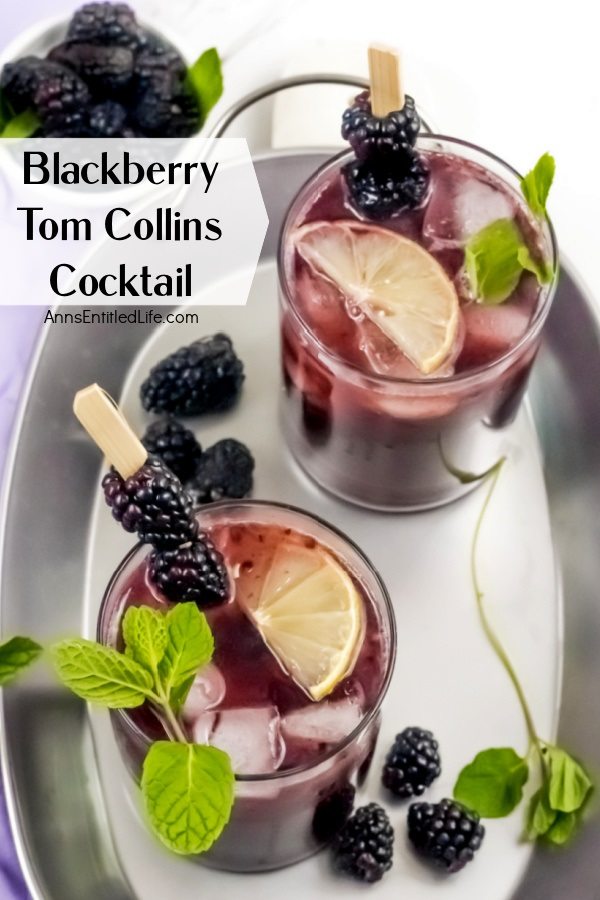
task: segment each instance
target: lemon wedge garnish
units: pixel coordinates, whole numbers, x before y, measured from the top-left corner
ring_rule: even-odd
[[[266,577],[256,607],[247,610],[269,648],[289,675],[316,701],[328,695],[352,669],[362,642],[364,623],[363,601],[350,576],[331,554],[319,547],[310,548],[291,543],[282,543],[276,552]]]
[[[457,335],[460,314],[458,297],[454,286],[437,260],[416,242],[387,229],[350,220],[312,222],[297,229],[293,237],[294,246],[313,270],[333,282],[348,300],[359,307],[398,347],[423,374],[431,374],[442,365],[451,352]]]

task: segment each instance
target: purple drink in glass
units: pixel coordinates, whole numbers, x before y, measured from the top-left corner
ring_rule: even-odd
[[[200,860],[210,866],[238,871],[266,870],[288,865],[314,853],[332,837],[357,787],[367,774],[379,729],[380,707],[391,676],[395,652],[395,629],[390,600],[379,577],[359,550],[339,532],[308,514],[289,507],[250,501],[215,504],[199,512],[199,521],[223,555],[234,587],[233,596],[226,604],[204,610],[214,636],[215,650],[212,662],[196,676],[181,715],[190,740],[219,747],[230,755],[237,780],[232,818],[217,842]],[[349,670],[326,696],[316,702],[284,669],[246,613],[273,569],[279,552],[290,547],[327,554],[346,572],[359,596],[363,615],[360,637]],[[149,580],[147,568],[148,548],[139,545],[122,563],[108,587],[99,616],[98,640],[122,649],[121,620],[129,605],[167,610],[171,606]],[[123,758],[133,778],[139,780],[143,760],[151,741],[166,739],[160,722],[148,707],[111,712],[112,725]]]
[[[498,219],[513,220],[534,256],[545,259],[556,272],[557,251],[550,222],[534,220],[520,192],[518,174],[497,158],[472,145],[453,139],[430,135],[420,137],[417,146],[430,171],[430,186],[423,204],[376,223],[368,222],[351,204],[341,170],[350,156],[345,153],[326,164],[303,186],[291,206],[282,231],[279,260],[283,374],[285,391],[282,408],[283,429],[290,449],[303,469],[321,486],[343,498],[373,508],[399,511],[434,507],[456,499],[474,486],[461,482],[451,470],[482,473],[503,453],[505,431],[519,408],[555,288],[555,277],[542,286],[531,272],[524,271],[510,297],[500,305],[483,305],[473,296],[465,272],[465,246],[470,237]],[[380,326],[333,281],[316,270],[298,250],[298,235],[313,224],[385,229],[417,243],[437,262],[454,287],[459,301],[459,322],[450,352],[440,367],[425,376]]]

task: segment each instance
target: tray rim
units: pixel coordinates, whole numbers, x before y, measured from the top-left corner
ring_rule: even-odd
[[[2,476],[0,491],[0,574],[4,570],[9,504],[13,483],[14,473],[23,426],[40,360],[51,330],[40,318],[39,332],[27,365],[14,418]],[[9,763],[6,721],[6,704],[4,692],[0,690],[0,772],[4,787],[6,804],[13,841],[23,877],[34,900],[54,900],[44,894],[36,876],[35,867],[30,864],[27,835],[22,828],[18,795]],[[583,276],[564,255],[560,252],[561,270],[565,271],[584,301],[595,328],[595,334],[600,344],[600,306],[594,301],[592,292]],[[274,159],[331,155],[332,148],[303,147],[272,150],[256,154],[252,158],[253,163],[267,163]],[[561,725],[564,693],[564,664],[559,672],[559,693],[556,713],[558,731]],[[514,898],[518,895],[534,859],[533,852],[515,892]],[[2,613],[4,605],[0,597],[0,636],[5,637]],[[563,602],[561,625],[564,633],[565,618]],[[560,561],[560,551],[555,547],[557,560]],[[51,309],[55,311],[61,307],[57,302]],[[550,508],[550,526],[554,524]],[[41,311],[49,307],[34,307]],[[79,307],[69,306],[73,311]],[[164,307],[165,312],[171,307]]]

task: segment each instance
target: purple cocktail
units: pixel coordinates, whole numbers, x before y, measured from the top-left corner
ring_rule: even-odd
[[[200,524],[223,555],[234,591],[228,603],[204,610],[216,643],[212,662],[198,673],[181,714],[190,741],[216,746],[229,754],[236,777],[235,802],[231,818],[222,835],[202,860],[213,866],[240,871],[264,870],[286,865],[310,855],[330,839],[348,811],[351,798],[368,771],[379,727],[379,709],[391,675],[395,650],[395,633],[390,601],[378,576],[357,548],[335,530],[307,514],[288,507],[249,501],[213,505],[199,513]],[[337,628],[336,619],[317,606],[342,584],[355,613],[353,648],[333,679],[309,690],[300,670],[306,672],[303,653],[310,619],[319,621],[320,638]],[[130,605],[166,610],[171,606],[148,579],[147,550],[140,545],[124,562],[109,585],[100,614],[97,638],[103,643],[122,649],[121,620]],[[111,713],[116,739],[128,769],[137,781],[150,742],[166,738],[161,724],[149,707]],[[271,629],[277,604],[283,604],[284,641]]]
[[[483,472],[504,452],[505,429],[514,419],[524,392],[555,288],[556,248],[549,220],[533,216],[521,194],[517,174],[497,158],[463,141],[425,135],[417,141],[417,149],[430,177],[427,192],[418,204],[372,222],[351,201],[343,171],[353,157],[343,153],[321,168],[293,200],[282,233],[279,261],[284,392],[282,415],[284,433],[296,460],[316,482],[343,498],[377,509],[406,510],[432,507],[452,500],[471,488],[452,471]],[[499,222],[518,234],[529,260],[549,273],[543,281],[524,267],[501,302],[483,302],[469,281],[466,249],[477,235]],[[454,293],[457,307],[436,323],[439,305],[425,322],[438,342],[435,353],[429,355],[428,334],[419,331],[419,304],[437,293]],[[392,247],[384,260],[378,248],[369,272],[368,241]],[[407,294],[401,323],[393,304]],[[393,268],[393,240],[397,241],[399,265]],[[426,273],[409,269],[415,260]],[[386,296],[378,307],[378,289]],[[377,291],[369,287],[377,278]]]

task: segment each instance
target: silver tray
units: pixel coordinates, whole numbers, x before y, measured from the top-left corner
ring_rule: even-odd
[[[0,593],[2,634],[29,633],[42,640],[80,631],[91,515],[97,498],[98,454],[72,418],[71,405],[74,388],[96,380],[119,397],[132,359],[150,337],[151,328],[143,326],[46,326],[33,362],[15,436],[4,496]],[[596,448],[600,429],[600,329],[591,302],[566,265],[528,395],[543,454],[554,541],[561,560],[565,595],[565,659],[560,739],[600,772],[600,713],[596,691],[600,680],[600,608],[598,604],[600,525],[600,459]],[[21,862],[35,900],[126,900],[135,897],[116,854],[100,786],[87,708],[58,687],[47,670],[38,666],[30,678],[6,691],[2,699],[2,757],[8,804]],[[536,850],[514,900],[547,900],[577,894],[578,900],[598,898],[600,887],[596,850],[600,845],[600,822],[593,820],[569,851],[552,853]],[[269,226],[261,260],[273,260],[283,215],[295,191],[325,157],[320,152],[268,154],[255,163],[269,217]]]

